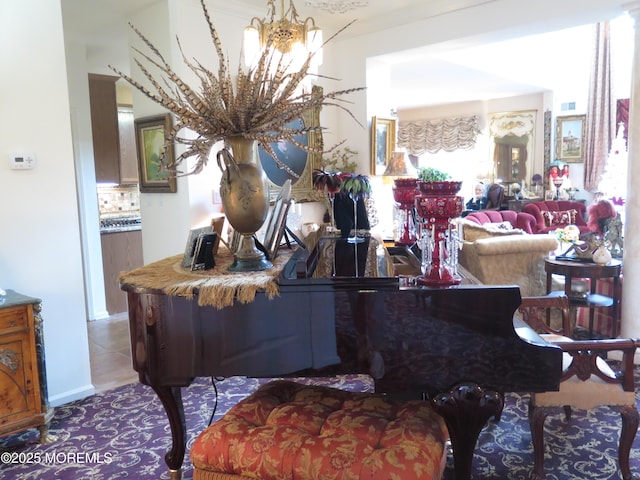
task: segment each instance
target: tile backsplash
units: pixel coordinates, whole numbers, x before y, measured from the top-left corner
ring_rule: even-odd
[[[97,189],[99,205],[99,210],[100,216],[131,215],[140,215],[140,195],[137,185],[127,186],[102,186],[98,185]]]

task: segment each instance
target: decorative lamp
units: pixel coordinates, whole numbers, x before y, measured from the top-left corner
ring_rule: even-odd
[[[397,238],[395,244],[412,246],[417,241],[416,232],[416,226],[414,220],[414,210],[415,196],[417,193],[418,172],[411,163],[406,161],[405,152],[401,151],[395,151],[389,161],[386,169],[383,174],[384,177],[394,177],[393,197],[399,206],[399,210],[403,212],[402,221],[394,215],[396,223]]]
[[[405,152],[401,151],[394,151],[382,176],[401,176],[418,178],[418,173],[414,166],[409,162],[406,161]]]
[[[553,183],[556,188],[556,192],[555,201],[560,200],[560,190],[564,182],[564,177],[556,177],[552,179]]]
[[[262,19],[254,17],[244,31],[244,57],[245,63],[248,67],[257,59],[262,49],[269,43],[268,38],[272,37],[271,46],[283,55],[291,56],[293,61],[292,69],[300,69],[296,66],[305,62],[309,54],[313,55],[310,73],[316,73],[317,69],[322,63],[322,46],[323,42],[321,29],[315,25],[315,21],[311,16],[302,21],[298,15],[293,1],[289,0],[289,6],[285,11],[284,0],[280,0],[280,19],[276,18],[275,0],[267,0],[267,16]]]
[[[556,188],[556,194],[554,199],[557,200],[560,198],[560,189],[564,183],[565,179],[568,179],[569,174],[568,169],[568,165],[564,162],[558,159],[557,159],[549,164],[547,171],[547,176],[549,183],[549,188],[551,189]]]

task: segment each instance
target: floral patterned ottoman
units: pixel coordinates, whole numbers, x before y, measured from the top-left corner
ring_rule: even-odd
[[[193,480],[220,480],[250,478],[265,480],[304,479],[343,480],[370,479],[386,480],[441,479],[446,462],[447,429],[441,417],[434,412],[429,402],[416,400],[396,402],[377,394],[349,392],[323,386],[304,385],[285,380],[277,380],[266,384],[253,394],[240,402],[218,421],[203,431],[194,442],[190,452],[194,473]]]

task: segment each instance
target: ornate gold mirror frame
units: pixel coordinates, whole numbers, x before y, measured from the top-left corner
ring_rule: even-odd
[[[534,157],[536,110],[495,113],[489,113],[489,130],[491,141],[491,152],[490,157],[493,162],[493,179],[507,183],[524,181],[529,182],[533,174]]]
[[[312,176],[313,169],[322,169],[322,153],[324,148],[322,132],[319,128],[307,133],[300,141],[307,144],[310,150],[306,152],[290,144],[282,146],[274,145],[274,150],[280,159],[295,171],[301,171],[299,179],[287,174],[282,170],[276,171],[277,167],[270,157],[263,160],[263,156],[269,157],[263,150],[259,148],[262,165],[269,179],[270,200],[274,203],[287,179],[291,179],[292,184],[291,191],[291,196],[297,203],[316,201],[322,201],[324,197],[324,192],[313,187]],[[307,110],[302,117],[302,122],[309,127],[320,127],[320,106]],[[315,85],[312,89],[312,95],[322,94],[322,88]],[[286,158],[290,155],[294,162],[300,164],[304,161],[304,167],[292,165]],[[291,153],[286,153],[288,149],[292,149]],[[271,178],[276,178],[279,180],[275,182]]]

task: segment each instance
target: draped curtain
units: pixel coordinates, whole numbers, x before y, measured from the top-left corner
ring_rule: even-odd
[[[474,148],[479,130],[479,117],[475,115],[470,117],[457,117],[435,120],[403,121],[399,122],[397,138],[397,145],[406,149],[410,155],[420,155],[426,153],[436,153],[441,150],[451,152],[459,149],[468,150]]]
[[[598,184],[605,168],[612,140],[615,134],[615,122],[613,101],[611,92],[610,43],[610,32],[609,21],[594,25],[594,39],[591,76],[590,81],[585,132],[585,153],[584,186],[587,191],[594,192],[598,191]]]
[[[630,98],[624,99],[617,99],[616,118],[616,133],[618,128],[622,123],[624,126],[624,136],[625,142],[628,142],[629,120],[629,112]]]

